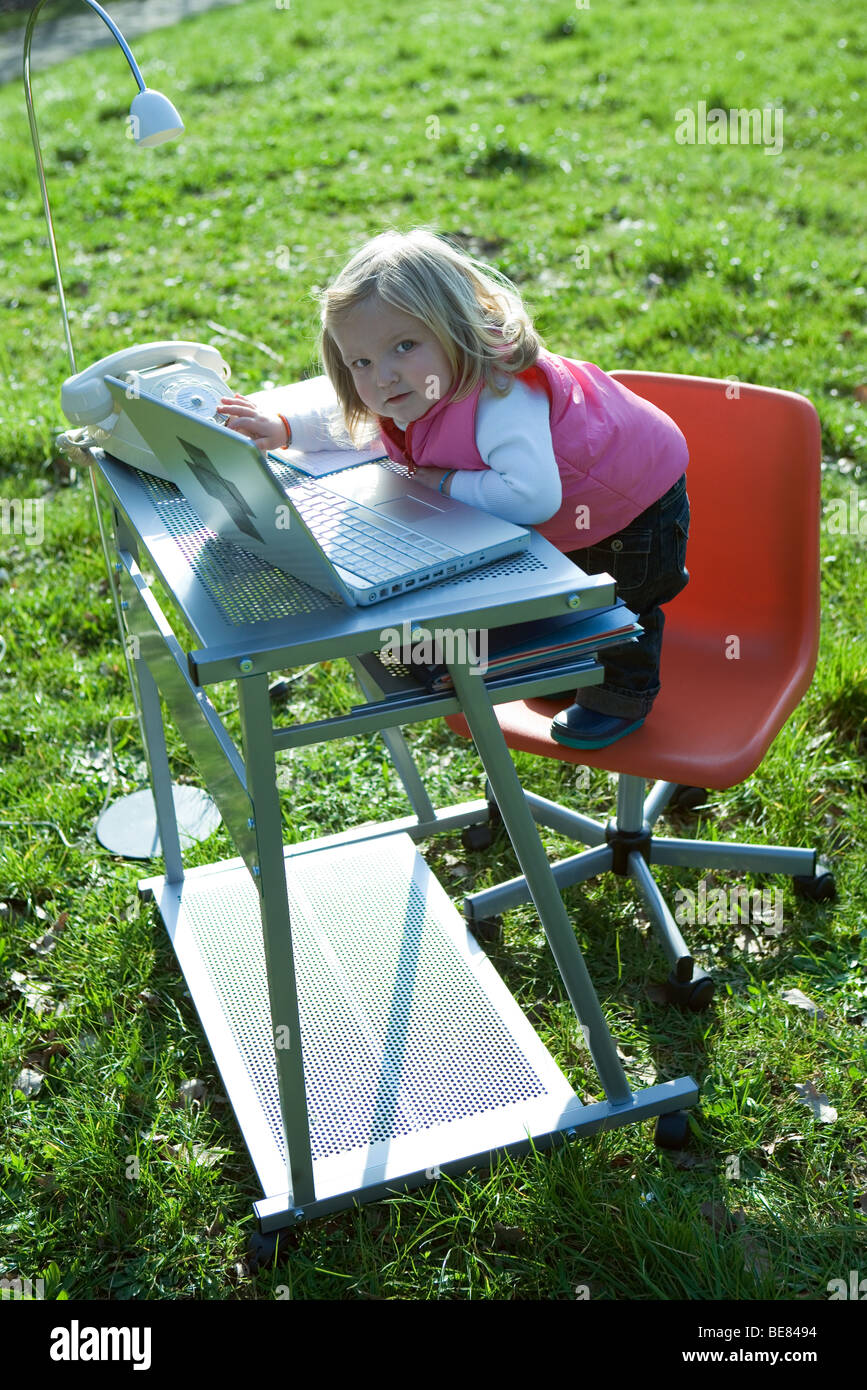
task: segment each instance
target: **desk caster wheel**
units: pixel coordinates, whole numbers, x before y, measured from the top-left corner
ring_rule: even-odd
[[[467,928],[478,942],[493,943],[500,941],[502,936],[502,919],[498,916],[466,920]]]
[[[654,1132],[654,1143],[656,1147],[668,1150],[682,1150],[688,1145],[690,1132],[687,1111],[675,1111],[658,1116]]]
[[[264,1234],[254,1231],[249,1240],[247,1250],[247,1264],[252,1274],[263,1268],[273,1267],[275,1259],[279,1262],[286,1255],[292,1234],[289,1228]]]
[[[707,802],[707,789],[678,783],[667,807],[667,811],[693,812]]]
[[[715,990],[715,983],[710,975],[700,970],[694,970],[691,980],[679,983],[673,971],[669,976],[665,984],[667,1002],[687,1011],[698,1012],[710,1006]]]
[[[494,828],[489,824],[467,826],[461,832],[461,843],[466,851],[480,851],[489,848],[494,840]]]
[[[815,875],[805,875],[793,876],[792,882],[796,895],[809,901],[818,902],[830,901],[836,898],[836,886],[834,877],[829,865],[825,861],[818,860]]]

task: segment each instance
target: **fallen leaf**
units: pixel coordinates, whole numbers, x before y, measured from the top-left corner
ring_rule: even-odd
[[[526,1242],[526,1233],[520,1226],[508,1226],[501,1223],[494,1223],[493,1229],[494,1239],[494,1249],[504,1249],[513,1250],[518,1248]]]
[[[706,1201],[701,1206],[700,1213],[709,1223],[716,1233],[729,1232],[737,1229],[739,1223],[721,1202]]]
[[[783,1136],[772,1141],[767,1142],[760,1145],[761,1149],[765,1152],[768,1157],[772,1156],[776,1148],[786,1143],[792,1143],[804,1141],[805,1135],[796,1133]]]
[[[224,1157],[229,1156],[230,1150],[218,1147],[210,1147],[202,1145],[193,1145],[194,1160],[197,1166],[208,1167],[216,1167]]]
[[[810,1107],[813,1113],[814,1118],[823,1123],[832,1123],[838,1118],[838,1112],[829,1104],[827,1095],[819,1093],[814,1082],[810,1081],[806,1083],[795,1085],[798,1102]]]
[[[33,1050],[27,1053],[24,1059],[25,1066],[33,1067],[46,1074],[50,1068],[50,1063],[52,1056],[57,1055],[63,1057],[67,1055],[67,1048],[62,1044],[54,1044],[46,1048]]]
[[[27,1097],[37,1094],[41,1088],[45,1073],[35,1068],[25,1067],[17,1076],[13,1085],[13,1090],[20,1091]]]
[[[652,1063],[642,1064],[639,1058],[629,1055],[630,1050],[624,1052],[618,1044],[617,1049],[617,1057],[623,1062],[625,1068],[630,1070],[633,1079],[642,1081],[643,1083],[651,1085],[656,1083],[658,1076],[657,1070]]]
[[[29,943],[30,950],[43,957],[49,955],[54,949],[58,939],[50,929],[40,938],[36,941]]]
[[[856,400],[863,402],[867,401],[867,384],[859,384],[854,389],[854,396]]]
[[[645,991],[646,997],[653,1002],[659,1004],[668,1004],[669,1000],[667,987],[663,984],[656,984],[652,983],[646,986]]]
[[[54,999],[49,993],[50,986],[44,982],[29,977],[20,972],[16,971],[10,975],[10,982],[21,995],[26,1005],[40,1017],[50,1015],[60,1017],[66,1010],[66,1005]]]
[[[825,1017],[824,1011],[819,1008],[814,1002],[799,989],[795,988],[781,992],[783,1001],[801,1009],[820,1020]]]
[[[668,1157],[675,1167],[682,1169],[698,1169],[709,1170],[715,1168],[715,1161],[711,1158],[691,1154],[687,1151],[676,1150],[668,1152]]]
[[[747,929],[738,934],[734,939],[734,945],[748,955],[758,956],[762,956],[763,952],[761,942],[751,930]]]
[[[209,1147],[200,1143],[194,1143],[190,1145],[168,1145],[174,1156],[191,1166],[212,1167],[216,1166],[224,1156],[228,1154],[230,1150],[213,1147]]]
[[[196,1101],[201,1101],[205,1095],[206,1091],[205,1083],[198,1079],[192,1079],[183,1083],[179,1088],[178,1094],[185,1105],[189,1105]]]

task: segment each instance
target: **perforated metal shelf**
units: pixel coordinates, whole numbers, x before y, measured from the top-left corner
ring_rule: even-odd
[[[285,854],[317,1203],[400,1179],[573,1126],[583,1107],[406,834],[378,841],[309,844]],[[267,1197],[286,1192],[285,1145],[278,1094],[258,896],[246,869],[235,862],[191,871],[180,886],[157,878],[140,885],[154,892]]]

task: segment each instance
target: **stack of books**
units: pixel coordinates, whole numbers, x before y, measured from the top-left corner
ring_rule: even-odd
[[[447,665],[455,660],[468,660],[470,666],[486,679],[547,667],[576,659],[588,659],[604,648],[635,640],[643,632],[635,614],[620,599],[612,605],[494,629],[470,631],[463,642],[467,652],[456,655],[457,643],[449,644],[435,629],[413,642],[406,640],[400,649],[386,648],[379,654],[381,662],[391,668],[402,665],[428,692],[437,693],[453,688]],[[449,633],[447,637],[463,636]]]

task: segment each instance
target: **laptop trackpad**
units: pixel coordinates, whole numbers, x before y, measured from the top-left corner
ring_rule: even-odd
[[[403,497],[387,502],[377,504],[374,509],[377,513],[388,519],[402,522],[410,527],[428,522],[435,516],[443,516],[444,509],[412,497]]]

